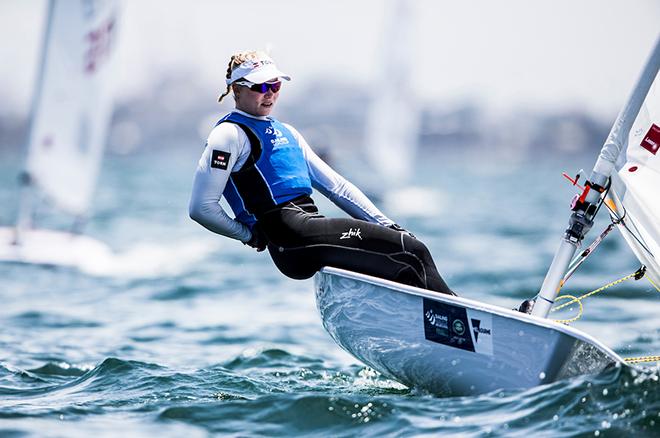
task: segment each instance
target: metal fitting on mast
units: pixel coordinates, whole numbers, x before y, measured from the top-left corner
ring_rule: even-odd
[[[583,192],[572,200],[571,208],[573,212],[570,217],[568,226],[548,272],[545,278],[531,314],[537,316],[546,317],[550,310],[559,291],[563,285],[562,279],[577,249],[586,235],[593,225],[593,220],[599,208],[601,201],[601,195],[605,190],[607,178],[603,178],[598,172],[593,172],[590,180],[586,182]],[[601,182],[601,184],[593,182],[595,180]]]
[[[578,244],[582,241],[593,225],[593,220],[599,208],[602,201],[601,196],[605,189],[607,178],[604,178],[603,185],[593,182],[595,178],[601,180],[602,175],[593,172],[590,180],[585,183],[584,189],[581,195],[577,195],[573,200],[571,207],[572,213],[569,219],[569,226],[565,232],[565,240]]]

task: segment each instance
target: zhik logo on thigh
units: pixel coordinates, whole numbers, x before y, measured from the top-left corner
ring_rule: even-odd
[[[342,233],[341,237],[340,235],[340,240],[345,239],[349,239],[353,237],[358,237],[361,241],[362,239],[360,227],[355,229],[351,228],[347,231]]]

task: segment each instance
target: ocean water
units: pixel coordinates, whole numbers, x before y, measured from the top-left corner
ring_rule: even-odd
[[[272,265],[268,256],[208,232],[187,218],[187,199],[199,150],[107,157],[86,233],[110,245],[115,255],[103,263],[88,258],[75,268],[0,263],[0,436],[70,437],[107,436],[151,437],[262,436],[660,436],[659,370],[653,363],[642,369],[621,368],[522,391],[500,391],[472,397],[438,397],[387,379],[344,353],[324,330],[315,306],[312,280],[296,281],[285,278]],[[427,243],[447,283],[461,295],[511,308],[537,292],[567,222],[569,201],[574,191],[559,174],[594,164],[591,157],[535,157],[520,161],[507,156],[447,155],[436,153],[421,161],[412,181],[416,187],[403,192],[384,191],[378,203],[384,211]],[[660,310],[660,294],[643,281],[627,281],[585,301],[585,315],[572,325],[600,339],[624,357],[660,353],[660,332],[655,324]],[[635,271],[638,265],[615,230],[567,284],[565,291],[580,295]],[[11,223],[17,199],[15,180],[21,158],[7,153],[0,164],[1,225]],[[347,174],[369,181],[357,166],[336,163]],[[40,214],[42,224],[63,225],[64,219]],[[317,195],[322,210],[330,215],[341,214]],[[607,225],[607,218],[600,217],[590,238]]]

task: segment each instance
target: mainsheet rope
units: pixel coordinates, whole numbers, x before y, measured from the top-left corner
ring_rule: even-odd
[[[623,225],[628,231],[647,252],[651,253],[646,247],[628,227],[624,220],[626,214],[625,207],[623,215],[619,215],[614,207],[603,201],[610,188],[609,183],[598,209],[604,204],[610,212],[612,222],[595,240],[591,245],[573,260],[567,273],[560,283],[559,289],[561,289],[565,283],[577,269],[596,248],[616,225]],[[568,299],[569,301],[563,304],[553,307],[549,312],[555,312],[577,302],[579,306],[578,316],[568,319],[553,320],[556,322],[562,323],[567,325],[578,320],[583,315],[583,307],[582,300],[605,290],[613,286],[633,278],[637,281],[643,277],[647,279],[656,291],[660,292],[660,288],[646,273],[646,268],[643,264],[636,272],[625,276],[608,284],[578,297],[566,294],[557,297],[556,300]],[[660,355],[654,355],[652,356],[647,356],[624,358],[627,363],[656,362],[660,361]],[[573,179],[564,173],[564,176],[568,179],[576,186],[581,188],[577,183],[580,174]]]
[[[636,272],[632,273],[599,288],[578,297],[573,296],[568,294],[557,297],[557,300],[564,299],[569,299],[570,301],[552,308],[551,312],[557,311],[577,302],[579,306],[579,310],[577,316],[569,319],[557,320],[553,320],[556,322],[562,323],[567,325],[578,320],[583,315],[583,307],[582,300],[605,290],[615,285],[619,284],[632,278],[638,280],[643,277],[647,279],[655,289],[656,291],[660,292],[660,289],[646,273],[646,266],[641,266]],[[660,355],[653,355],[651,356],[645,356],[624,358],[624,361],[631,364],[650,362],[660,362]]]
[[[557,297],[557,300],[562,299],[571,299],[568,302],[552,308],[550,312],[555,312],[564,308],[576,302],[581,306],[578,314],[575,318],[554,321],[566,324],[577,321],[582,316],[583,308],[581,301],[587,298],[632,278],[639,279],[643,277],[649,278],[645,274],[646,268],[642,266],[635,272],[619,279],[611,282],[599,288],[575,298],[573,295],[564,295]],[[654,283],[649,279],[654,286]]]

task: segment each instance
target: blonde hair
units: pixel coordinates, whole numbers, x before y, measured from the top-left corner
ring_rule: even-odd
[[[268,56],[265,52],[257,50],[253,50],[251,51],[244,51],[236,53],[231,56],[226,73],[226,79],[230,79],[233,71],[237,68],[244,62],[249,60],[253,60],[255,61],[266,56]],[[232,84],[228,84],[225,92],[218,98],[218,102],[221,102],[225,97],[231,93],[232,89]]]

